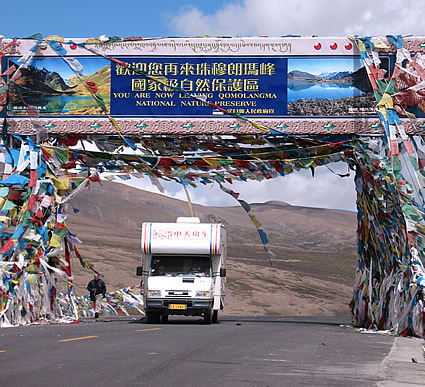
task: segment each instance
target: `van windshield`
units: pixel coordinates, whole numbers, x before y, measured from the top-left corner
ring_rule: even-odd
[[[211,257],[193,256],[154,256],[151,261],[150,276],[187,276],[210,277],[212,276],[211,263]]]

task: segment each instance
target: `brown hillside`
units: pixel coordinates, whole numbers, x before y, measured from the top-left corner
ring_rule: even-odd
[[[331,210],[291,206],[285,203],[274,201],[260,204],[251,204],[252,212],[263,224],[263,229],[268,233],[270,249],[277,255],[271,268],[255,228],[245,211],[240,207],[209,207],[194,205],[194,213],[206,222],[220,220],[228,229],[228,295],[225,313],[300,315],[335,315],[347,314],[356,262],[356,244],[355,240],[356,214],[348,211]],[[174,222],[177,216],[189,216],[189,209],[186,202],[111,182],[102,182],[102,186],[96,183],[74,199],[73,205],[81,211],[69,217],[68,224],[70,231],[77,234],[84,243],[79,248],[85,259],[94,263],[97,269],[104,274],[109,290],[136,284],[140,281],[135,275],[135,269],[140,263],[140,242],[141,224],[146,221],[153,222]],[[85,287],[92,274],[83,268],[74,259],[73,264],[77,294],[85,293]]]
[[[92,81],[90,82],[95,82],[99,90],[97,94],[102,95],[110,95],[110,90],[111,68],[109,64],[99,70],[95,73],[91,75],[87,76],[82,76],[81,79],[85,82]],[[75,95],[88,96],[90,95],[90,93],[81,81],[79,77],[74,76],[69,79],[69,85],[76,86],[73,90],[75,93]]]

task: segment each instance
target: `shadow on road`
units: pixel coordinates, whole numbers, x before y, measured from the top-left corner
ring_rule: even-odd
[[[233,323],[237,324],[250,323],[266,323],[275,324],[318,325],[336,326],[345,325],[350,325],[352,320],[348,317],[334,316],[327,317],[319,316],[297,316],[293,317],[271,316],[221,316],[219,319],[218,324],[223,323]],[[167,323],[148,324],[145,317],[138,318],[137,320],[132,319],[129,323],[132,324],[142,324],[147,326],[176,325],[204,325],[203,317],[172,316],[171,316],[170,316]]]
[[[288,324],[322,325],[338,326],[341,325],[351,325],[351,318],[347,317],[338,317],[330,316],[332,317],[314,316],[306,316],[286,317],[278,316],[274,317],[270,316],[263,316],[247,317],[239,316],[235,317],[231,316],[221,318],[224,321],[239,323],[241,322],[258,323]]]

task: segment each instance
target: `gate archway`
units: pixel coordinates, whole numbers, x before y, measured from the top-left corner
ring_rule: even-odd
[[[174,180],[183,186],[216,183],[239,202],[256,226],[269,258],[274,259],[265,233],[248,204],[225,185],[232,180],[268,179],[304,168],[312,169],[336,161],[345,161],[356,173],[356,188],[358,195],[358,265],[351,308],[357,326],[392,330],[397,333],[409,332],[423,337],[423,299],[422,235],[425,231],[423,220],[422,172],[425,165],[420,135],[423,120],[413,121],[411,108],[422,109],[421,91],[424,72],[422,67],[421,40],[410,39],[408,47],[417,51],[415,58],[404,50],[402,38],[346,40],[324,39],[319,47],[312,38],[295,42],[283,39],[267,42],[268,48],[280,56],[255,61],[232,54],[231,59],[210,62],[210,68],[203,66],[206,51],[216,47],[218,53],[226,47],[236,47],[243,54],[264,47],[261,42],[166,42],[136,43],[139,50],[155,44],[155,50],[172,49],[190,50],[197,54],[195,64],[177,61],[181,70],[206,72],[223,68],[241,79],[226,78],[227,86],[245,85],[246,92],[225,92],[219,102],[210,101],[214,93],[195,94],[181,87],[191,82],[176,84],[167,80],[160,71],[175,72],[171,61],[137,61],[131,65],[123,56],[123,42],[62,42],[40,38],[36,40],[3,42],[1,48],[8,58],[2,91],[8,106],[4,109],[2,158],[4,179],[0,182],[3,192],[2,219],[10,232],[3,235],[2,254],[3,295],[2,318],[15,323],[32,321],[42,315],[56,318],[64,313],[60,303],[55,297],[55,281],[51,272],[70,280],[69,266],[50,264],[63,247],[68,261],[70,250],[76,252],[73,236],[66,229],[66,207],[68,202],[90,182],[98,181],[101,173],[127,173],[147,175],[155,185],[160,186],[160,179]],[[379,119],[369,117],[370,101],[361,94],[356,100],[356,110],[338,113],[340,108],[335,101],[319,103],[318,111],[307,98],[282,110],[276,119],[265,117],[272,109],[281,110],[279,103],[273,109],[244,104],[243,114],[230,107],[242,106],[238,101],[248,100],[253,93],[273,104],[283,86],[279,84],[276,93],[254,93],[260,82],[253,82],[253,74],[274,78],[277,70],[288,71],[288,63],[282,55],[313,55],[321,46],[330,48],[319,55],[322,60],[332,53],[364,59],[366,65],[350,74],[360,78],[361,70],[368,73],[377,102]],[[174,106],[168,93],[180,93],[181,106],[209,108],[226,117],[128,118],[127,93],[111,90],[110,98],[119,100],[114,115],[94,81],[81,78],[83,58],[69,57],[64,45],[78,54],[82,50],[112,63],[114,77],[129,76],[140,107],[146,106],[166,108]],[[68,105],[50,100],[39,108],[27,103],[41,101],[28,86],[35,77],[53,73],[44,67],[30,67],[31,60],[48,61],[40,53],[44,47],[65,62],[75,74],[78,86],[59,85],[64,94],[80,87],[95,101],[95,106],[79,105],[82,117],[75,118],[78,108],[68,118]],[[390,77],[382,71],[377,50],[396,62]],[[145,79],[159,94],[152,102],[143,90]],[[308,109],[306,116],[284,116],[291,109]],[[98,150],[87,150],[83,141],[94,141]],[[75,314],[71,295],[63,305]],[[30,45],[31,49],[17,61],[9,59],[22,55],[21,48]],[[207,76],[199,81],[199,88],[206,87]],[[117,47],[119,56],[108,56]],[[246,78],[238,72],[247,70]],[[162,103],[157,98],[170,98]],[[186,104],[185,97],[194,103]],[[300,75],[292,71],[292,78]]]

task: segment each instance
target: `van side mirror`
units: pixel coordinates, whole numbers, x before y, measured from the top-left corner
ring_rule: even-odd
[[[142,269],[144,269],[140,266],[136,268],[136,275],[138,276],[142,276]]]
[[[220,268],[220,277],[222,277],[222,278],[226,277],[226,268]]]

